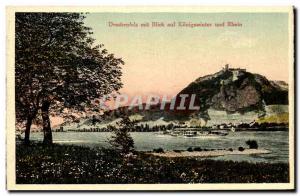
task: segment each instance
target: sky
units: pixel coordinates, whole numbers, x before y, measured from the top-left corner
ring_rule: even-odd
[[[282,80],[288,82],[288,13],[88,13],[84,23],[93,29],[95,41],[98,44],[102,43],[110,53],[114,53],[116,57],[121,57],[124,61],[122,81],[124,85],[120,92],[130,95],[164,94],[172,96],[176,94],[190,83],[199,77],[219,71],[226,63],[233,67],[245,68],[250,72],[262,74],[271,80]],[[140,25],[141,23],[162,22],[166,25],[175,22],[177,26],[173,27],[110,27],[108,22],[119,23],[125,23],[134,22]],[[223,27],[197,27],[193,28],[185,27],[179,27],[177,22],[206,23],[212,23],[210,24],[233,22],[242,24],[242,26],[236,27],[231,27],[227,26]]]

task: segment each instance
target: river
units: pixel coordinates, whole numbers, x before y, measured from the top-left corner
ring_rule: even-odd
[[[209,138],[189,138],[166,135],[161,135],[156,132],[134,132],[130,133],[134,141],[136,150],[141,151],[149,151],[160,147],[166,150],[185,150],[190,147],[198,147],[210,149],[216,149],[231,148],[236,149],[241,146],[246,148],[247,146],[245,142],[248,140],[256,140],[258,144],[259,148],[266,149],[272,152],[270,154],[248,155],[229,155],[210,158],[208,159],[223,160],[245,161],[254,162],[288,162],[289,150],[288,132],[284,131],[269,132],[259,131],[244,131],[242,132],[230,132],[229,135]],[[86,146],[91,147],[101,147],[110,148],[108,141],[113,133],[107,132],[54,132],[53,135],[54,143]],[[43,139],[43,133],[39,132],[37,133],[32,133],[30,139],[40,141]]]

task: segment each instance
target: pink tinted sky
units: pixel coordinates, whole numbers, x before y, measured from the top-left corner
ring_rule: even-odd
[[[124,86],[121,92],[131,95],[165,94],[170,95],[174,95],[191,82],[201,76],[214,73],[220,70],[225,64],[229,64],[233,67],[237,67],[246,68],[248,71],[261,74],[272,80],[281,80],[288,81],[288,15],[285,13],[92,13],[87,15],[86,21],[86,25],[92,27],[94,34],[97,43],[103,43],[110,53],[114,53],[117,57],[122,57],[125,62],[122,79]],[[120,23],[125,23],[134,22],[139,23],[156,22],[170,23],[174,22],[211,23],[219,23],[231,21],[241,23],[243,27],[205,28],[195,28],[179,27],[159,28],[109,27],[109,22]]]
[[[85,24],[93,29],[93,36],[96,40],[97,44],[103,43],[110,53],[114,53],[116,57],[121,57],[124,61],[122,81],[124,85],[120,92],[132,96],[137,95],[145,97],[150,94],[174,96],[182,89],[190,83],[199,77],[219,71],[225,64],[229,64],[233,67],[246,68],[248,71],[261,74],[272,80],[282,80],[288,82],[288,66],[289,62],[288,51],[288,45],[289,41],[288,32],[288,13],[90,13],[85,20]],[[241,23],[243,27],[205,28],[182,28],[177,26],[170,28],[137,28],[109,27],[109,22],[120,23],[124,23],[135,22],[139,24],[149,22],[177,23],[180,22],[203,23],[225,23],[230,21]],[[62,118],[52,118],[53,125],[63,122]]]

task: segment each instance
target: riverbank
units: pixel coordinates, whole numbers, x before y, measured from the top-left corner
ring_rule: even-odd
[[[123,157],[113,150],[105,149],[91,149],[86,147],[63,145],[44,146],[40,144],[36,144],[31,146],[16,145],[16,180],[18,184],[73,184],[132,183],[265,183],[288,182],[289,177],[288,164],[282,163],[257,163],[209,160],[201,160],[191,157],[160,157],[145,153],[139,152]]]
[[[263,149],[243,149],[243,151],[235,150],[230,151],[228,150],[222,150],[204,151],[195,151],[191,152],[187,151],[167,151],[162,153],[158,153],[154,152],[148,153],[155,156],[164,157],[174,158],[175,157],[212,157],[230,155],[242,155],[261,154],[266,154],[270,153],[270,151]]]

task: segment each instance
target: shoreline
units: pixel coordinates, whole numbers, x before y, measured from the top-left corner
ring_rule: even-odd
[[[194,151],[190,152],[188,151],[176,152],[172,151],[168,151],[161,153],[160,153],[153,152],[147,153],[155,156],[172,158],[177,157],[212,157],[230,155],[242,155],[261,154],[267,154],[271,153],[271,151],[264,149],[246,149],[243,151],[235,150],[231,151],[225,150],[204,151]]]

